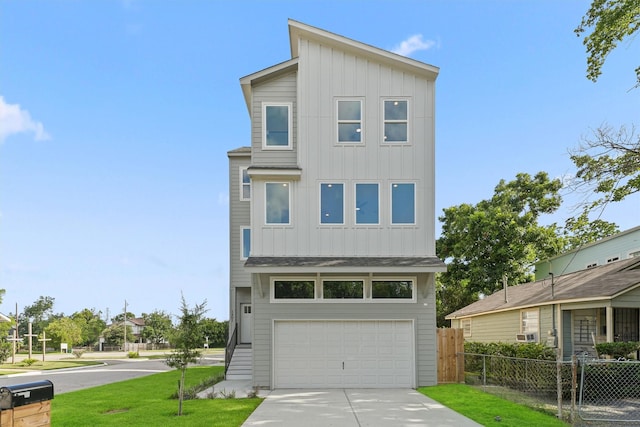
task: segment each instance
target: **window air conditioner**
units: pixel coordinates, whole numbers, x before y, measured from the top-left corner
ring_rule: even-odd
[[[525,334],[517,334],[516,337],[516,341],[519,342],[535,342],[536,340],[536,334],[534,333],[527,333]]]

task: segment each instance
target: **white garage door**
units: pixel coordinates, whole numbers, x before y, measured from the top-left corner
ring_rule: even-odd
[[[405,388],[414,386],[414,340],[413,325],[411,321],[368,321],[274,321],[274,388]]]

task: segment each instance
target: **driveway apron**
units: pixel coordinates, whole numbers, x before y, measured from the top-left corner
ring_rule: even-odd
[[[374,427],[403,426],[471,427],[480,425],[412,389],[353,389],[291,390],[273,390],[242,426],[321,427],[333,426],[348,427],[357,427],[370,426]]]

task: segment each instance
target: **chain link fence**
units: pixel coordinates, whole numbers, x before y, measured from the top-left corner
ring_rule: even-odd
[[[636,361],[610,360],[592,360],[581,363],[580,375],[579,408],[579,415],[582,420],[595,422],[600,424],[607,423],[619,423],[625,425],[640,425],[640,363]]]
[[[640,361],[630,361],[579,359],[575,357],[570,361],[557,361],[530,359],[468,353],[464,353],[464,368],[466,384],[480,387],[485,391],[498,396],[551,414],[573,425],[590,426],[640,426]]]

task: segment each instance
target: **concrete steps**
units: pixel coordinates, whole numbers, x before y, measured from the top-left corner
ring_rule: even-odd
[[[235,349],[226,374],[226,380],[252,380],[252,350],[250,347],[238,346]]]

